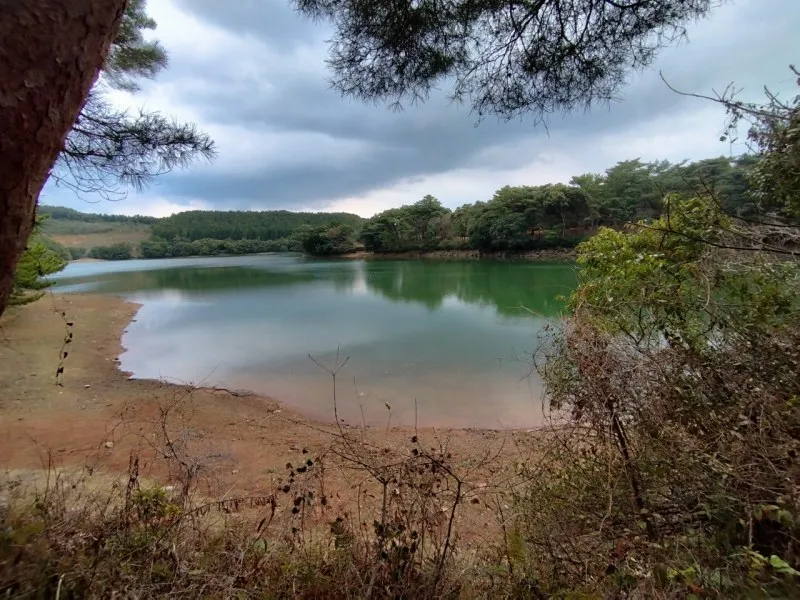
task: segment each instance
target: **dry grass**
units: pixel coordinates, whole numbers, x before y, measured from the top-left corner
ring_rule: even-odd
[[[67,471],[55,469],[50,461],[42,472],[21,471],[8,473],[2,485],[0,521],[0,593],[10,597],[150,597],[459,598],[508,596],[508,580],[495,578],[491,548],[462,547],[458,530],[458,513],[481,501],[470,476],[479,466],[474,460],[463,462],[448,449],[447,440],[410,437],[405,445],[390,445],[368,430],[339,430],[322,453],[304,452],[265,493],[236,498],[223,492],[212,498],[207,491],[215,489],[214,466],[220,455],[206,452],[192,437],[192,394],[177,394],[163,402],[158,416],[141,436],[148,441],[148,453],[132,455],[126,476],[119,479],[102,474],[95,466]],[[346,510],[333,509],[330,477],[346,477],[356,488],[356,501]],[[169,478],[161,484],[142,479],[139,467],[154,460],[165,463]]]
[[[137,244],[149,238],[151,234],[151,226],[146,224],[117,222],[90,222],[49,219],[42,224],[43,233],[68,248],[82,248],[89,249],[96,246],[105,246],[122,242]]]
[[[143,229],[130,231],[118,231],[98,233],[76,234],[69,234],[51,235],[52,239],[68,248],[82,248],[89,249],[93,247],[110,245],[121,242],[137,244],[149,238],[150,234],[145,225]]]

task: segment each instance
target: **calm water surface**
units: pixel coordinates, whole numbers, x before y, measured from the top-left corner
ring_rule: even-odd
[[[421,426],[533,427],[541,418],[539,380],[530,374],[530,357],[539,344],[540,328],[563,309],[559,297],[568,294],[576,283],[572,265],[553,263],[498,262],[317,260],[289,254],[70,264],[57,278],[56,291],[115,294],[143,304],[124,336],[121,367],[137,377],[248,389],[279,399],[316,418],[333,419],[332,381],[308,356],[331,368],[349,358],[337,377],[338,416],[351,424],[413,424],[416,417]]]

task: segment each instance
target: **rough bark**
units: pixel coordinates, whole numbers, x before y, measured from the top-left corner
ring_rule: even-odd
[[[13,287],[14,273],[19,258],[24,249],[33,224],[36,202],[68,134],[97,77],[123,15],[128,0],[0,0],[0,316],[4,310]]]

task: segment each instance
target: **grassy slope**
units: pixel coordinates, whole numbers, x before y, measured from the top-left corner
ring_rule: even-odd
[[[38,209],[39,214],[50,216],[42,225],[42,231],[51,238],[69,248],[82,248],[89,249],[96,246],[108,245],[121,242],[137,244],[151,236],[152,223],[156,220],[148,217],[132,217],[86,213],[63,207],[40,205]]]
[[[95,246],[109,245],[120,242],[126,242],[137,244],[151,236],[151,225],[138,223],[114,222],[95,222],[64,220],[50,220],[43,224],[43,231],[53,239],[67,247],[80,247],[89,249]]]

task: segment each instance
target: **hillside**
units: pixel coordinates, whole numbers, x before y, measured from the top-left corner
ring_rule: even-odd
[[[84,254],[94,247],[120,243],[138,244],[151,236],[151,227],[158,220],[154,217],[144,216],[130,216],[87,213],[64,207],[40,205],[37,213],[50,216],[42,225],[42,231],[49,237],[71,250],[74,256]]]
[[[190,211],[163,218],[137,215],[131,216],[86,213],[64,207],[39,205],[39,214],[50,216],[41,226],[44,234],[68,248],[75,259],[86,255],[106,257],[99,250],[112,246],[127,247],[126,255],[153,257],[164,255],[156,252],[165,241],[186,245],[181,252],[173,255],[214,254],[221,252],[244,253],[285,249],[287,238],[298,228],[304,225],[319,227],[337,222],[360,228],[363,219],[357,215],[346,213],[271,211]],[[224,248],[207,248],[209,240],[213,240]],[[234,247],[222,242],[237,242]],[[270,244],[250,242],[279,242]],[[192,246],[189,242],[202,242]]]

